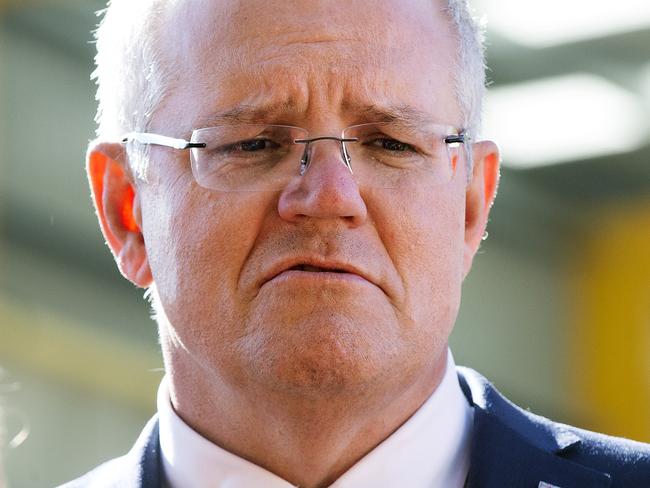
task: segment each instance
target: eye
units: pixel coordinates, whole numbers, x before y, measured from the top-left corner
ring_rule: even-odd
[[[415,148],[409,144],[402,142],[398,140],[386,137],[378,137],[368,142],[367,144],[375,147],[381,149],[391,152],[417,152]]]
[[[242,141],[236,144],[236,149],[247,152],[253,152],[278,147],[278,144],[274,143],[267,139],[253,139],[249,140]]]

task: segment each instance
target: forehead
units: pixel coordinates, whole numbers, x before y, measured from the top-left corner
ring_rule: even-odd
[[[455,33],[443,10],[442,1],[428,0],[279,0],[186,0],[171,4],[168,10],[161,40],[163,47],[170,55],[177,74],[168,105],[172,109],[176,121],[196,126],[197,117],[242,106],[270,106],[284,108],[285,112],[304,116],[348,113],[357,107],[380,106],[404,106],[428,113],[447,122],[459,120],[454,85],[457,44]]]

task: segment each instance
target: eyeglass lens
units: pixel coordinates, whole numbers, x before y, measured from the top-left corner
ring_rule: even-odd
[[[445,137],[456,132],[452,127],[434,124],[416,128],[391,122],[357,125],[344,129],[340,138],[354,140],[346,142],[334,141],[328,139],[299,143],[295,141],[309,141],[309,134],[305,129],[280,125],[245,125],[213,127],[194,131],[191,142],[205,143],[205,147],[191,149],[192,169],[198,184],[207,188],[222,191],[240,191],[279,190],[286,186],[292,178],[300,178],[305,169],[300,163],[306,153],[311,152],[315,144],[342,144],[340,157],[342,164],[346,164],[344,154],[348,154],[353,175],[358,185],[377,188],[402,188],[414,186],[433,186],[447,183],[452,179],[456,167],[466,161],[466,144],[446,144]],[[318,164],[317,158],[310,157],[309,165]]]

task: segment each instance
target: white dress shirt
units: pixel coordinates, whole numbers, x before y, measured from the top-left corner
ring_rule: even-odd
[[[462,488],[469,469],[470,450],[473,412],[459,385],[452,353],[448,351],[446,371],[440,385],[419,409],[397,430],[354,465],[332,484],[330,488],[392,487],[427,488]],[[163,378],[159,388],[157,402],[159,418],[159,431],[162,463],[167,485],[171,488],[294,488],[292,484],[272,473],[212,443],[190,428],[172,409],[166,378]]]

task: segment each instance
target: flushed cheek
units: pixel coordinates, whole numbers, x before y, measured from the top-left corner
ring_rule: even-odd
[[[153,223],[145,237],[151,244],[149,251],[153,275],[164,307],[172,324],[178,328],[200,328],[215,320],[220,312],[226,312],[223,307],[232,306],[233,300],[232,292],[241,258],[240,254],[245,248],[246,244],[241,234],[237,235],[237,226],[232,223],[227,201],[195,191],[177,194],[186,194],[186,198],[161,198],[152,217]]]

